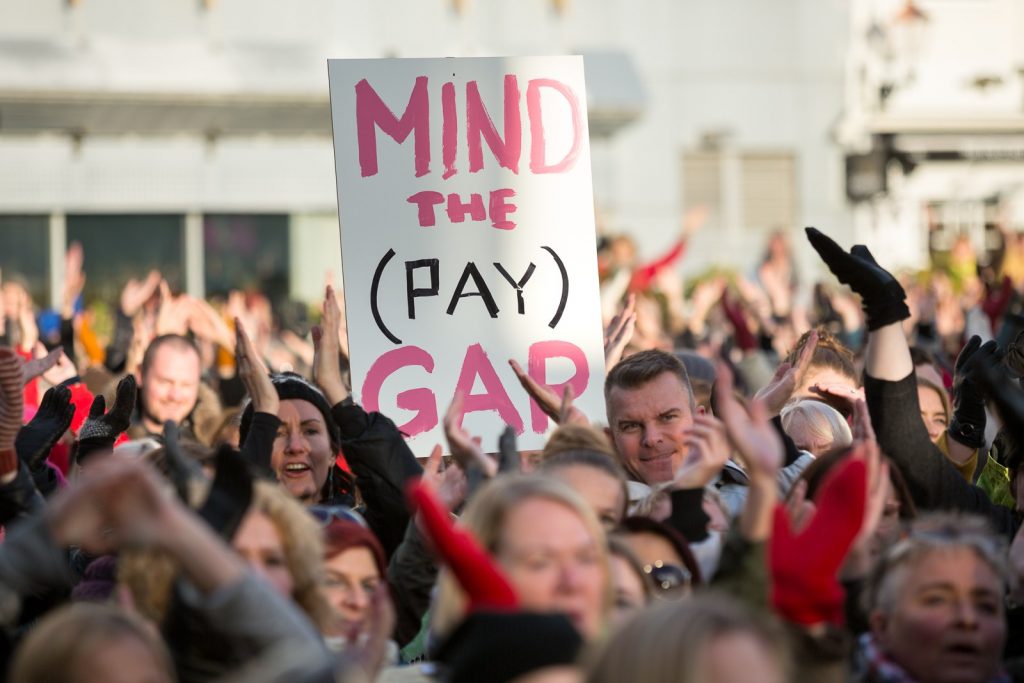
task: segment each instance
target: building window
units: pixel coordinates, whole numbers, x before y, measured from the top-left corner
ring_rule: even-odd
[[[744,151],[722,148],[688,151],[683,154],[683,197],[686,208],[701,204],[710,208],[709,225],[712,229],[737,229],[743,231],[767,231],[792,228],[796,221],[798,200],[796,158],[791,152]]]
[[[793,155],[784,153],[743,153],[741,157],[741,178],[742,226],[749,230],[790,229],[796,222],[796,167]]]
[[[289,217],[285,215],[235,214],[211,214],[204,217],[205,289],[207,296],[223,296],[233,289],[259,291],[275,303],[287,299],[289,292]]]
[[[1,215],[0,220],[0,281],[18,281],[26,287],[36,306],[45,307],[49,304],[48,258],[49,244],[49,217],[37,215]]]
[[[112,305],[119,301],[120,293],[125,283],[131,278],[143,278],[152,269],[158,269],[176,293],[184,288],[183,216],[154,214],[138,215],[90,215],[68,215],[66,221],[66,235],[69,244],[76,241],[82,243],[84,254],[84,268],[87,278],[84,296],[87,303],[98,301]]]

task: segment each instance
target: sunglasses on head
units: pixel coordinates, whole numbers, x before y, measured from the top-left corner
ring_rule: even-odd
[[[309,513],[324,527],[328,526],[332,521],[336,520],[355,523],[365,528],[368,528],[367,522],[358,512],[348,506],[334,505],[315,505],[308,508]]]

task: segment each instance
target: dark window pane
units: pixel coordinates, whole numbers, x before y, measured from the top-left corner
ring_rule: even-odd
[[[207,296],[222,296],[232,289],[259,291],[276,303],[285,299],[289,291],[289,262],[288,215],[213,214],[204,216],[205,285]]]
[[[130,278],[143,278],[153,268],[160,270],[173,291],[181,291],[184,285],[183,270],[183,217],[179,215],[69,215],[67,219],[67,242],[82,242],[84,253],[84,270],[87,277],[85,295],[87,303],[100,300],[109,305],[115,305],[119,300],[121,289]]]
[[[0,276],[5,281],[18,281],[26,286],[36,306],[44,308],[49,306],[48,254],[49,246],[48,216],[5,215],[0,218]]]

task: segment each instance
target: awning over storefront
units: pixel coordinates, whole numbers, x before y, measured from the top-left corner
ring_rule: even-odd
[[[213,49],[194,43],[168,45],[159,50],[138,50],[120,44],[99,44],[82,51],[59,43],[36,41],[0,41],[0,134],[143,135],[199,134],[204,136],[265,134],[330,136],[331,126],[325,60],[330,51],[297,47],[243,45]],[[646,100],[643,86],[629,56],[620,51],[591,51],[584,54],[592,137],[607,137],[642,115]]]

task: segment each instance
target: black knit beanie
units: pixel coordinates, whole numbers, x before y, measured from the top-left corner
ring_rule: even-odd
[[[442,679],[448,683],[478,683],[483,680],[492,683],[506,683],[528,673],[549,667],[574,665],[584,641],[569,620],[564,615],[517,612],[478,612],[468,614],[437,652],[437,660],[443,664],[445,674]]]
[[[340,432],[331,415],[331,407],[323,393],[309,381],[300,375],[292,372],[271,374],[271,380],[277,392],[279,399],[284,400],[294,399],[307,401],[316,407],[322,414],[332,446],[336,451],[340,445]],[[244,444],[253,418],[253,407],[250,400],[246,406],[240,419],[239,432],[240,444]]]

